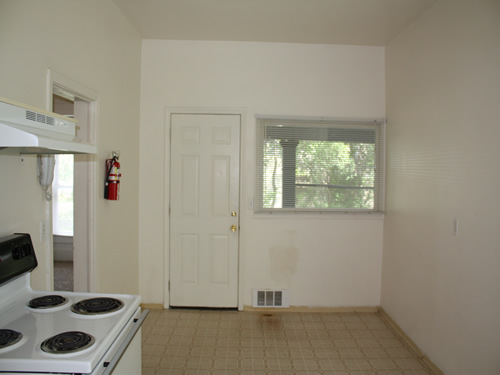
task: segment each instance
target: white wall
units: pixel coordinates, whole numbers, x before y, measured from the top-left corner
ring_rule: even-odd
[[[98,154],[93,160],[98,163],[97,241],[96,257],[97,267],[97,291],[138,293],[137,245],[138,241],[138,189],[140,61],[141,39],[110,0],[78,0],[70,1],[50,0],[40,1],[18,0],[2,0],[0,4],[0,95],[44,109],[46,102],[46,70],[50,69],[79,83],[97,92],[100,97],[98,140]],[[36,156],[25,156],[23,161],[17,156],[0,155],[0,184],[1,198],[0,236],[18,232],[31,232],[40,265],[32,274],[33,286],[38,289],[50,289],[50,274],[46,274],[51,256],[51,241],[40,242],[40,222],[45,222],[50,226],[50,206],[44,199],[36,177]],[[122,175],[121,201],[109,202],[102,199],[104,168],[104,160],[110,157],[110,151],[121,149]]]
[[[255,114],[269,114],[291,116],[318,116],[350,118],[379,118],[385,116],[384,49],[379,47],[366,47],[256,43],[161,41],[143,40],[141,91],[141,116],[140,255],[140,292],[145,303],[163,303],[164,286],[168,279],[168,267],[164,267],[164,259],[168,259],[168,230],[168,221],[162,214],[169,195],[164,179],[168,174],[169,144],[165,145],[165,107],[235,108],[244,110],[245,115],[242,133],[242,175],[240,225],[240,251],[242,267],[242,304],[251,305],[252,288],[289,288],[291,292],[290,304],[294,306],[379,306],[381,275],[381,255],[383,218],[346,216],[269,218],[255,216],[248,206],[248,201],[254,195],[255,134]]]
[[[73,236],[69,236],[53,235],[53,261],[66,261],[73,262],[74,259],[73,254],[74,247]]]
[[[498,197],[500,149],[500,1],[440,0],[410,27],[389,44],[386,50],[388,163],[387,211],[385,220],[382,295],[382,306],[427,355],[448,375],[500,374],[499,325],[500,309],[499,289],[500,283],[500,201]],[[458,236],[452,235],[453,217],[459,220]]]

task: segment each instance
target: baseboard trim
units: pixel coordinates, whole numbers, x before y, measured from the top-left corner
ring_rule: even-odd
[[[292,306],[285,308],[272,308],[268,307],[262,308],[257,308],[250,305],[244,305],[243,311],[262,312],[272,312],[276,313],[281,312],[299,312],[322,313],[353,313],[357,312],[364,313],[371,313],[380,311],[378,307],[372,307],[368,306],[364,307],[319,307],[297,306]]]
[[[163,304],[141,304],[141,307],[144,309],[164,309],[164,308]]]
[[[319,307],[297,306],[293,306],[286,308],[273,308],[269,307],[261,308],[257,308],[250,305],[244,305],[242,312],[272,312],[276,313],[281,312],[299,312],[322,313],[329,313],[327,312],[336,313],[374,313],[379,312],[379,306],[349,307]],[[145,309],[165,309],[164,305],[160,304],[146,303],[142,303],[141,307]]]
[[[444,375],[444,372],[427,357],[414,342],[401,328],[383,308],[379,306],[378,310],[383,319],[387,322],[406,343],[420,358],[430,369],[435,375]]]

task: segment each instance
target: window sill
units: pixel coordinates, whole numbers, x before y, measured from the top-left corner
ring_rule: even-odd
[[[354,212],[346,211],[324,212],[298,211],[278,212],[254,211],[253,216],[257,219],[303,219],[344,220],[385,220],[385,212]]]

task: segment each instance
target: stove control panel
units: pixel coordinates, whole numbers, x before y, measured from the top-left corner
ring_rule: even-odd
[[[12,253],[13,255],[14,260],[20,260],[33,254],[33,250],[31,246],[28,244],[24,244],[22,245],[14,248]]]
[[[15,234],[6,237],[0,238],[0,285],[33,270],[38,265],[30,235],[28,234]]]

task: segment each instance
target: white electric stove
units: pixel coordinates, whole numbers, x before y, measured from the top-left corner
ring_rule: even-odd
[[[42,292],[32,290],[30,286],[30,271],[38,265],[30,237],[26,234],[17,234],[0,239],[0,374],[41,374],[56,373],[60,374],[119,375],[141,375],[141,348],[140,327],[149,310],[141,312],[139,296],[129,295],[62,292]]]

